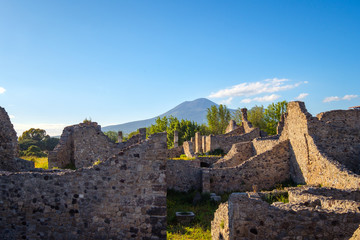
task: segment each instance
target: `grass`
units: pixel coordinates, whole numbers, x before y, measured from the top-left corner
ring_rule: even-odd
[[[289,201],[288,194],[287,192],[285,193],[278,194],[276,195],[271,193],[266,195],[263,199],[265,201],[269,203],[270,204],[271,204],[275,202],[279,202],[288,203]]]
[[[195,157],[193,158],[189,158],[184,154],[182,154],[182,156],[181,154],[179,158],[171,158],[171,160],[193,160],[197,159]]]
[[[24,159],[35,163],[35,168],[39,168],[48,169],[48,157],[40,157],[28,156],[24,156],[20,158]]]
[[[183,193],[169,190],[167,196],[167,239],[195,239],[202,240],[211,239],[211,221],[213,220],[214,212],[217,210],[219,203],[216,203],[210,200],[210,194],[201,194],[201,199],[199,199],[198,203],[194,205],[193,200],[197,192],[193,191],[187,193]],[[188,224],[182,224],[178,223],[176,219],[175,212],[184,212],[187,211],[191,211],[195,213],[195,217],[192,223]]]

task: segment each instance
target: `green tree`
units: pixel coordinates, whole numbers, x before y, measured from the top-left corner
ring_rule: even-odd
[[[47,155],[41,151],[41,149],[37,146],[33,145],[28,148],[28,149],[24,151],[24,155],[27,156],[44,157]]]
[[[225,105],[220,104],[218,108],[216,105],[212,105],[211,107],[207,109],[207,115],[206,115],[208,122],[208,126],[211,133],[216,135],[225,133],[226,128],[231,118],[230,112]]]
[[[273,103],[271,104],[265,109],[264,114],[264,122],[266,123],[265,130],[269,135],[275,135],[277,132],[277,125],[281,118],[281,115],[287,111],[287,103],[286,101],[282,101],[282,102]]]
[[[260,130],[265,131],[266,127],[266,123],[264,119],[264,107],[262,106],[255,106],[249,110],[247,114],[248,116],[248,121],[250,121],[252,123],[253,127],[258,127]]]
[[[172,148],[174,145],[174,131],[178,131],[179,141],[179,145],[182,145],[184,141],[189,141],[191,137],[194,137],[196,132],[199,131],[205,133],[206,126],[200,126],[196,123],[188,120],[183,120],[179,121],[176,117],[171,116],[167,117],[166,116],[162,118],[158,117],[153,125],[147,128],[147,136],[156,133],[163,132],[167,132],[167,144],[168,148]]]
[[[239,108],[235,110],[231,115],[231,119],[233,119],[237,124],[237,125],[241,126],[242,122],[242,115],[241,108]]]
[[[19,141],[26,139],[31,139],[37,141],[41,141],[45,139],[46,135],[46,131],[42,129],[38,129],[32,128],[28,130],[24,132],[23,132],[22,136],[19,137]]]
[[[118,133],[114,131],[108,131],[103,133],[109,138],[111,142],[116,143],[118,139]]]

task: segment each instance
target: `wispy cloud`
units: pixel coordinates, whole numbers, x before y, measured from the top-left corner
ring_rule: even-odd
[[[281,96],[274,94],[270,95],[267,95],[262,97],[248,98],[244,99],[241,101],[242,103],[259,102],[270,102],[275,100],[279,98]]]
[[[230,98],[223,100],[219,103],[226,105],[232,104],[231,103],[233,99],[233,97],[230,97]]]
[[[11,119],[14,119],[16,117],[13,115],[9,115],[10,120]]]
[[[300,95],[295,98],[297,100],[302,100],[306,98],[309,94],[307,93],[300,93],[302,94],[298,94]]]
[[[351,100],[358,97],[358,95],[345,95],[344,97],[340,97],[336,96],[326,97],[323,101],[324,103],[329,102],[337,101],[346,100]]]
[[[5,88],[1,87],[0,88],[0,94],[2,94],[7,90]]]
[[[274,78],[272,79],[267,79],[262,81],[247,83],[243,83],[224,89],[218,91],[210,94],[208,98],[220,98],[231,97],[248,96],[252,96],[267,93],[273,93],[281,91],[289,90],[297,87],[302,84],[308,82],[300,82],[292,84],[289,84],[290,79],[282,79]]]

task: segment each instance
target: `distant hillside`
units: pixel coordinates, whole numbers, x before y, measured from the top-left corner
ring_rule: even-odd
[[[102,131],[106,132],[107,131],[121,131],[125,134],[132,132],[138,129],[138,128],[147,127],[154,123],[157,117],[169,116],[171,115],[179,119],[186,119],[192,121],[199,123],[197,124],[207,123],[206,117],[207,109],[214,105],[219,105],[205,98],[200,98],[193,101],[186,101],[182,103],[170,110],[156,117],[149,119],[131,122],[126,123],[122,124],[107,126],[102,128]],[[233,111],[235,110],[230,110]]]

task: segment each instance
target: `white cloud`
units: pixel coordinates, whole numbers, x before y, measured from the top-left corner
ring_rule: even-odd
[[[230,97],[230,98],[223,100],[219,103],[226,105],[232,104],[231,103],[233,99],[233,97]]]
[[[326,97],[323,101],[324,103],[326,102],[330,102],[344,100],[350,100],[358,97],[358,95],[345,95],[345,96],[341,98],[337,96]]]
[[[297,100],[302,100],[306,98],[309,94],[307,93],[300,93],[302,94],[298,94],[300,95],[295,98]]]
[[[285,83],[291,80],[285,79],[272,78],[274,79],[267,79],[262,81],[249,83],[243,83],[224,89],[218,91],[209,95],[209,98],[222,98],[226,97],[247,96],[251,96],[266,93],[273,93],[287,90],[295,88],[302,84],[307,82],[300,82],[293,84],[287,84]]]
[[[14,119],[16,117],[13,115],[9,115],[10,120],[11,119]]]
[[[57,136],[61,135],[63,130],[67,125],[63,124],[45,124],[47,123],[41,124],[19,124],[13,123],[13,124],[18,136],[22,136],[20,135],[25,131],[30,129],[31,128],[38,128],[46,130],[46,133],[51,136]]]
[[[274,94],[270,95],[267,95],[262,97],[248,98],[242,100],[241,102],[244,103],[257,102],[271,102],[279,98],[281,96]]]
[[[358,97],[358,95],[345,95],[343,98],[343,100],[350,100]]]
[[[0,94],[2,94],[7,90],[5,88],[1,87],[0,88]]]

